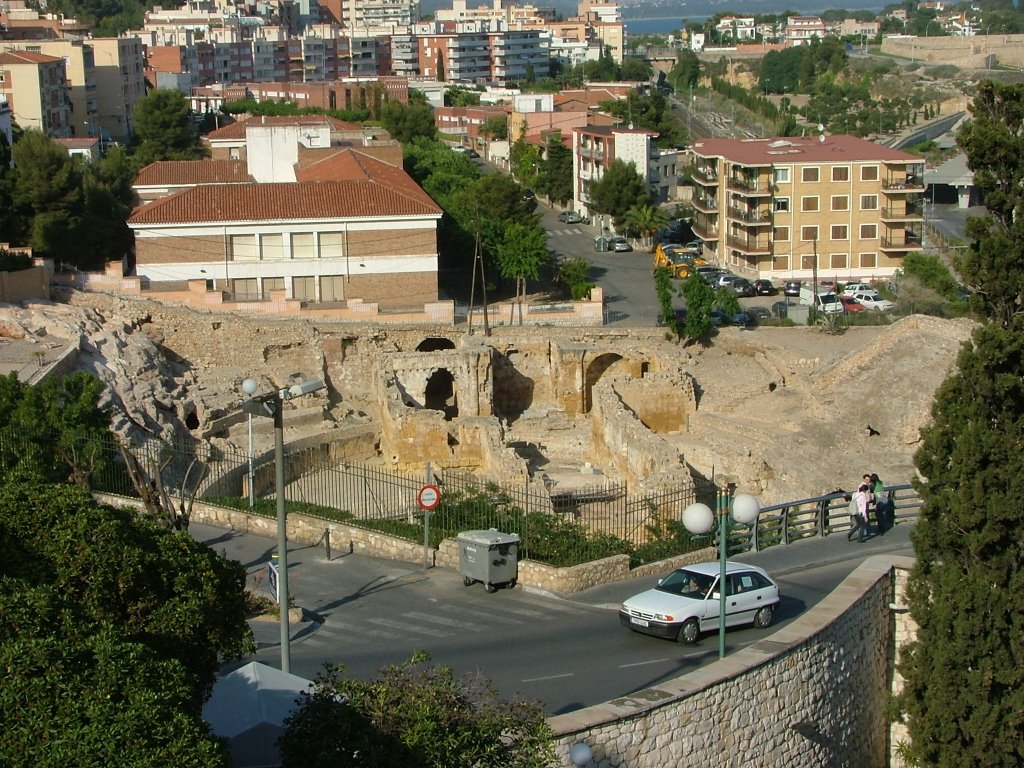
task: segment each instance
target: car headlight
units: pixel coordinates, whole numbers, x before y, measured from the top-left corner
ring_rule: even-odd
[[[669,622],[674,622],[674,617],[669,614],[655,614],[655,618],[660,621]]]

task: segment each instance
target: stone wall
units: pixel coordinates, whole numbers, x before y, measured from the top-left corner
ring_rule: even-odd
[[[7,303],[16,303],[28,299],[50,299],[50,270],[42,266],[34,266],[27,269],[12,272],[8,271],[0,271],[0,302]]]
[[[648,375],[639,380],[618,380],[615,384],[615,390],[625,406],[652,432],[661,434],[685,431],[688,416],[697,410],[697,402],[693,379],[689,374],[674,372],[670,374],[658,374]]]
[[[911,36],[889,36],[882,39],[881,54],[899,56],[932,64],[950,64],[965,68],[991,69],[996,63],[1017,68],[1024,66],[1024,34],[1006,35],[940,36],[915,37]]]
[[[868,559],[818,605],[770,637],[698,670],[623,698],[549,719],[564,765],[569,765],[568,754],[572,745],[581,741],[592,747],[594,768],[657,768],[680,765],[778,766],[788,768],[879,768],[888,765],[887,710],[893,641],[890,608],[895,568],[910,568],[910,559],[878,556]]]
[[[902,648],[917,637],[917,624],[911,616],[906,601],[906,592],[910,574],[910,568],[895,570],[893,603],[894,625],[893,664],[891,690],[894,697],[903,691],[904,679],[896,668],[900,661]],[[895,721],[890,724],[889,732],[890,754],[890,765],[894,768],[905,768],[905,765],[898,755],[898,749],[901,743],[909,741],[910,735],[907,727],[903,722]]]

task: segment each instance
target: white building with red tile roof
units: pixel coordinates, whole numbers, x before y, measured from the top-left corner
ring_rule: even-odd
[[[344,306],[344,302],[374,303],[383,308],[404,308],[437,301],[437,226],[443,211],[401,168],[355,147],[330,146],[331,123],[326,117],[318,125],[304,120],[262,122],[252,121],[246,127],[247,159],[155,163],[141,170],[134,187],[144,202],[127,221],[135,236],[135,273],[150,290],[182,291],[201,279],[208,290],[220,292],[237,301],[296,300],[312,306]]]

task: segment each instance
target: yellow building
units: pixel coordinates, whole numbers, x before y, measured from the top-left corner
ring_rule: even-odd
[[[35,52],[25,51],[0,51],[0,101],[6,101],[10,108],[14,123],[23,130],[34,129],[56,138],[67,138],[71,136],[69,87],[65,75],[65,63],[63,59]]]
[[[889,276],[902,264],[902,256],[923,246],[924,163],[921,158],[849,135],[755,139],[706,139],[694,145],[695,165],[693,176],[694,231],[705,243],[705,256],[709,253],[722,265],[749,276],[776,279],[876,279]]]

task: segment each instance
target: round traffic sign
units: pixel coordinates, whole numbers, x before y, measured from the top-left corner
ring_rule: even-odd
[[[435,485],[425,485],[420,488],[417,497],[418,503],[421,508],[425,510],[433,510],[439,504],[441,497],[440,489]]]

